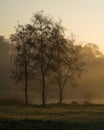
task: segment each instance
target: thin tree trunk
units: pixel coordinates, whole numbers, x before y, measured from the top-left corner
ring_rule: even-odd
[[[61,65],[61,61],[60,61],[58,63],[58,75],[59,89],[59,104],[62,104],[63,99],[63,95],[62,84],[62,75],[61,70],[62,72],[61,68],[62,66]],[[61,48],[58,48],[58,59],[60,60],[60,51],[59,49]]]
[[[25,104],[28,105],[28,78],[27,65],[25,63]]]
[[[61,81],[62,83],[61,78],[61,74],[59,70],[59,104],[62,104],[63,98],[63,96],[62,85]]]
[[[25,83],[25,104],[28,105],[28,80],[26,76]]]
[[[46,92],[45,87],[45,75],[42,75],[42,86],[43,84],[42,91],[42,105],[46,105],[46,97],[45,90]]]
[[[45,95],[46,92],[45,87],[46,89],[45,83],[45,79],[44,66],[44,55],[43,57],[44,53],[43,45],[42,34],[41,36],[41,68],[42,82],[42,105],[46,105],[46,95],[45,97],[46,93]],[[41,26],[41,28],[42,28],[42,27]],[[41,29],[41,31],[42,31],[42,30]]]
[[[60,87],[59,99],[59,104],[62,104],[63,98],[63,93]]]
[[[28,74],[27,61],[27,56],[26,58],[27,54],[27,51],[25,49],[25,104],[28,105]]]

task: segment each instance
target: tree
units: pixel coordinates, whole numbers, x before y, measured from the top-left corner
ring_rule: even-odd
[[[83,60],[82,62],[81,50],[82,52],[82,47],[79,45],[74,45],[74,40],[69,40],[65,39],[64,35],[61,34],[63,34],[62,31],[63,33],[63,28],[60,29],[62,29],[61,31],[57,30],[55,35],[57,40],[55,50],[58,53],[54,56],[56,57],[55,65],[56,63],[56,68],[57,68],[55,72],[57,72],[56,74],[56,78],[58,83],[59,91],[59,103],[61,104],[63,101],[64,90],[67,83],[69,83],[71,85],[75,85],[77,77],[80,75],[83,70],[84,64]],[[58,28],[59,30],[59,25]]]
[[[41,91],[42,103],[44,105],[46,104],[47,86],[47,80],[49,80],[48,76],[51,76],[51,72],[54,72],[54,75],[56,75],[56,79],[58,84],[59,90],[59,103],[62,103],[63,99],[63,95],[65,86],[68,80],[72,81],[73,77],[75,80],[75,76],[82,70],[82,65],[83,67],[81,60],[79,60],[79,54],[80,46],[77,46],[73,45],[73,41],[68,42],[67,38],[65,38],[64,28],[63,27],[60,22],[54,22],[52,18],[52,17],[44,15],[43,11],[38,11],[40,12],[35,13],[32,18],[32,24],[28,24],[24,26],[18,25],[17,29],[15,34],[11,36],[11,40],[15,43],[16,47],[15,45],[16,54],[14,58],[15,68],[13,72],[14,77],[16,81],[25,81],[25,94],[26,104],[28,104],[28,81],[33,78],[31,78],[31,75],[36,74],[38,79],[39,79],[39,83],[41,87]]]
[[[90,104],[94,96],[95,95],[91,92],[87,92],[85,95],[85,98],[84,105],[86,105]]]
[[[88,43],[84,45],[82,50],[84,55],[85,59],[89,61],[89,60],[93,60],[97,58],[98,57],[102,57],[103,55],[98,46],[94,43]]]
[[[39,70],[38,73],[38,75],[40,79],[41,87],[42,103],[44,106],[46,103],[46,78],[49,73],[49,72],[51,68],[51,63],[53,52],[52,32],[53,26],[53,22],[51,17],[47,16],[46,17],[43,13],[43,11],[40,11],[35,14],[34,15],[32,19],[33,25],[32,24],[33,32],[33,36],[34,46],[36,47],[34,51],[34,62],[36,62],[37,70]]]
[[[0,56],[5,55],[4,53],[5,51],[6,55],[10,56],[8,55],[10,50],[10,45],[8,40],[3,37],[5,36],[0,36]],[[3,60],[2,58],[1,60]]]
[[[54,71],[56,76],[55,77],[56,81],[57,80],[59,91],[59,103],[62,103],[63,97],[63,92],[64,88],[62,83],[63,79],[62,80],[63,76],[62,78],[63,68],[65,67],[63,67],[65,64],[65,60],[67,56],[66,57],[67,49],[68,49],[66,45],[67,41],[64,36],[64,28],[62,26],[60,22],[59,23],[55,23],[54,26],[52,34],[53,34],[52,37],[54,45],[53,57],[54,67],[55,68]]]
[[[25,91],[26,103],[27,101],[28,76],[29,74],[28,69],[31,69],[29,66],[31,63],[31,61],[34,65],[34,70],[33,67],[31,71],[36,72],[38,78],[41,85],[42,104],[45,105],[46,103],[46,88],[47,90],[46,81],[47,75],[50,75],[49,71],[53,70],[54,66],[53,62],[52,64],[53,58],[53,52],[55,48],[54,48],[56,43],[55,42],[56,39],[54,39],[54,33],[53,33],[56,27],[56,23],[53,21],[52,17],[44,15],[43,11],[39,11],[33,15],[32,22],[32,24],[29,24],[24,27],[25,26],[18,26],[15,36],[14,34],[11,39],[16,42],[16,51],[17,53],[15,59],[16,66],[18,66],[18,72],[17,70],[15,78],[20,79],[25,79]],[[24,75],[24,77],[23,78],[19,77],[21,76]],[[32,62],[31,59],[29,62],[28,57],[29,59],[32,58]],[[61,40],[63,39],[58,39]],[[23,62],[22,64],[20,63]],[[31,53],[31,57],[30,56]],[[18,74],[19,72],[19,76]]]
[[[4,37],[5,36],[0,36],[0,98],[4,98],[2,96],[6,95],[7,98],[8,94],[7,93],[11,92],[9,91],[12,85],[12,80],[10,79],[10,75],[9,71],[10,73],[11,63],[10,56],[11,48],[11,44],[9,44],[9,40]]]
[[[32,67],[32,42],[30,38],[30,36],[31,36],[29,27],[27,26],[18,25],[16,29],[16,33],[12,35],[11,36],[11,41],[14,43],[15,55],[13,58],[14,65],[14,69],[12,69],[12,75],[13,79],[16,81],[16,85],[17,84],[21,82],[24,82],[25,94],[25,104],[28,105],[28,87],[29,81],[31,78],[33,74]]]

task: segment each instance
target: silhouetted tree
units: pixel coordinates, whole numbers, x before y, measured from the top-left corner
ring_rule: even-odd
[[[54,53],[56,58],[54,58],[55,62],[56,69],[55,74],[56,72],[56,78],[58,83],[59,91],[59,103],[61,104],[63,100],[64,90],[67,83],[67,82],[71,85],[75,85],[77,77],[80,75],[83,70],[84,64],[84,62],[82,60],[82,56],[81,52],[82,48],[80,45],[74,45],[74,40],[69,40],[65,39],[65,38],[63,33],[64,29],[59,27],[62,27],[58,25],[57,27],[57,31],[55,31],[55,36],[54,34],[56,41],[56,45],[54,51],[56,51],[56,53]]]
[[[52,17],[44,15],[43,11],[38,11],[40,12],[35,13],[32,18],[32,23],[24,26],[18,25],[17,29],[15,34],[11,36],[11,40],[15,43],[15,47],[16,53],[14,58],[15,68],[13,72],[14,77],[16,81],[25,81],[25,92],[26,104],[28,104],[28,80],[31,79],[31,75],[36,74],[39,80],[41,88],[42,104],[45,105],[46,103],[46,97],[47,91],[46,93],[47,88],[46,81],[49,80],[48,76],[51,76],[51,71],[53,75],[55,75],[58,84],[59,92],[59,103],[62,103],[63,99],[64,89],[67,82],[68,81],[70,81],[70,83],[74,83],[73,82],[77,76],[81,74],[79,73],[82,72],[83,65],[80,54],[81,46],[75,45],[73,40],[69,40],[65,37],[64,28],[61,24],[61,22],[54,22],[52,18]]]
[[[63,87],[62,82],[63,78],[62,80],[63,76],[62,78],[63,72],[63,67],[65,64],[65,62],[67,55],[66,56],[67,52],[68,49],[66,45],[67,44],[67,40],[65,38],[64,33],[64,29],[61,24],[60,21],[59,23],[55,23],[54,26],[52,34],[53,34],[52,37],[54,45],[53,58],[53,63],[55,64],[53,64],[55,75],[56,75],[55,78],[57,80],[59,91],[59,103],[62,103],[63,95]]]
[[[35,14],[34,15],[32,19],[33,25],[32,24],[33,32],[33,37],[35,49],[34,52],[34,62],[36,62],[36,66],[38,71],[38,75],[40,80],[41,87],[42,103],[44,106],[46,103],[46,87],[47,89],[46,82],[46,78],[49,73],[49,71],[51,68],[51,63],[53,52],[52,32],[53,26],[53,21],[51,17],[49,16],[45,16],[43,12],[44,11],[40,11]]]
[[[16,33],[12,35],[11,36],[11,41],[14,43],[15,55],[14,57],[13,55],[14,69],[12,69],[12,76],[15,81],[16,81],[16,85],[17,84],[21,82],[24,82],[25,83],[24,87],[25,89],[24,93],[25,91],[25,102],[27,106],[28,104],[28,87],[29,81],[31,78],[33,74],[32,67],[32,42],[30,36],[31,38],[30,30],[31,29],[27,26],[18,25],[16,29]]]

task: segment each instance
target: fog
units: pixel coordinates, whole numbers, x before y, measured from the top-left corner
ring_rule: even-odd
[[[77,101],[81,102],[85,101],[86,94],[91,93],[92,95],[92,97],[91,102],[104,103],[104,65],[104,57],[96,57],[95,59],[87,61],[86,67],[81,76],[78,80],[77,86],[73,87],[68,84],[65,90],[64,97],[64,102],[70,103],[72,101]],[[20,99],[24,99],[23,87],[17,87],[11,77],[11,72],[10,74],[12,62],[11,61],[11,47],[5,43],[4,42],[3,47],[1,43],[0,46],[0,99]],[[34,103],[38,103],[42,100],[39,100],[41,97],[40,93],[37,93],[35,90],[38,83],[34,81],[30,87],[30,88],[29,94],[30,102]],[[57,101],[57,93],[53,95],[50,94],[49,101]],[[54,83],[51,84],[55,85]]]

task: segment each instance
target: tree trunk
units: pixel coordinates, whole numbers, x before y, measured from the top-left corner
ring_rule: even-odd
[[[28,70],[27,65],[26,54],[26,50],[25,53],[25,104],[28,105]]]
[[[25,82],[25,104],[28,105],[28,81],[26,77]]]
[[[59,62],[58,65],[58,77],[59,89],[59,104],[62,104],[63,99],[63,95],[62,84],[62,79],[61,66],[61,62]],[[60,52],[58,50],[58,59],[60,59]]]
[[[45,84],[45,75],[42,75],[42,86],[43,84],[42,91],[42,105],[46,105],[46,98],[45,87],[46,89]]]
[[[60,87],[59,90],[60,88],[59,95],[59,104],[62,104],[63,100],[63,93],[62,86],[58,86]]]

